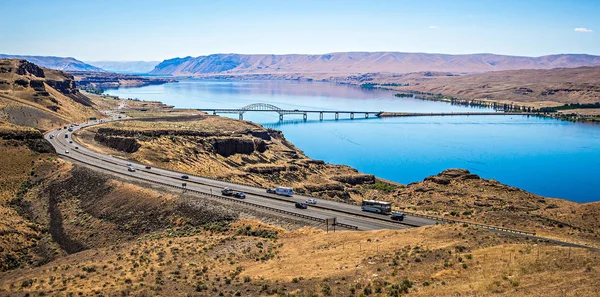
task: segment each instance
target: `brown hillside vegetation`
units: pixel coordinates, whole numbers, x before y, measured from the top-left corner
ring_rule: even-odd
[[[393,193],[393,200],[400,206],[408,210],[456,219],[531,231],[543,236],[557,238],[568,241],[573,241],[600,247],[600,203],[596,202],[583,204],[560,199],[545,198],[520,189],[505,185],[497,181],[483,179],[463,169],[449,169],[435,176],[428,177],[424,181],[410,184],[406,188],[401,188]]]
[[[154,295],[169,296],[182,295],[197,296],[394,296],[475,296],[593,296],[600,283],[600,255],[595,251],[554,247],[491,233],[481,230],[448,225],[398,231],[387,230],[366,232],[348,231],[326,234],[322,231],[303,229],[287,232],[254,221],[239,221],[219,231],[201,231],[192,235],[166,231],[138,240],[70,255],[43,266],[29,270],[19,270],[0,274],[0,295],[13,296],[25,296],[29,294],[61,295],[150,296]]]
[[[40,132],[32,128],[15,126],[9,123],[0,121],[0,154],[3,158],[0,167],[0,271],[17,268],[26,264],[33,264],[46,262],[46,250],[50,248],[42,227],[29,219],[28,205],[23,199],[30,185],[37,183],[53,171],[57,170],[57,161],[53,153],[53,149],[48,142],[46,146]]]
[[[321,161],[310,159],[285,139],[280,131],[272,130],[250,122],[206,115],[201,119],[186,121],[132,121],[116,122],[88,129],[75,136],[94,150],[147,164],[219,179],[244,183],[262,187],[285,185],[294,187],[296,192],[314,195],[330,199],[359,202],[363,199],[375,199],[394,202],[395,209],[411,211],[450,218],[535,232],[541,235],[600,247],[600,203],[581,204],[560,199],[549,199],[491,180],[486,180],[465,170],[448,170],[419,182],[405,186],[380,180],[371,175],[363,174],[347,166],[328,164]]]
[[[309,159],[298,149],[284,138],[280,131],[265,128],[252,122],[234,120],[217,116],[204,115],[189,121],[128,121],[111,123],[86,130],[75,135],[92,148],[104,153],[116,155],[143,163],[204,176],[265,187],[274,187],[280,185],[292,186],[299,192],[346,200],[351,199],[359,200],[366,197],[375,197],[380,191],[375,186],[381,184],[374,176],[359,173],[354,169],[347,166],[327,164],[322,161]],[[400,186],[385,183],[388,187],[392,188]]]
[[[98,117],[102,115],[93,108],[93,103],[85,96],[79,92],[72,77],[64,72],[42,68],[24,60],[18,60],[0,59],[0,119],[19,125],[33,127],[45,130],[68,123],[84,121],[90,117]]]
[[[600,102],[600,67],[581,67],[577,68],[562,68],[539,70],[526,69],[520,70],[493,71],[484,73],[470,74],[458,74],[447,72],[425,71],[401,74],[375,72],[359,74],[303,73],[271,74],[207,74],[203,76],[225,79],[244,80],[262,79],[267,80],[289,80],[314,81],[354,85],[373,84],[377,87],[382,87],[404,92],[418,92],[438,94],[464,99],[491,101],[502,103],[513,103],[537,108],[541,107],[556,106],[568,103],[591,103]]]
[[[564,103],[591,103],[600,102],[600,67],[582,67],[580,68],[564,68],[545,70],[517,70],[493,72],[458,76],[425,76],[412,82],[406,81],[410,86],[398,87],[393,87],[394,89],[426,92],[475,99],[485,99],[508,103],[515,102],[522,102],[529,103],[546,101]]]

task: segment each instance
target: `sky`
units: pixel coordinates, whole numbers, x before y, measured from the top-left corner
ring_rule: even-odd
[[[196,56],[219,53],[264,54],[316,54],[353,51],[390,51],[458,54],[485,53],[530,56],[565,53],[580,53],[600,55],[600,0],[517,0],[489,0],[457,1],[443,0],[399,1],[388,0],[302,1],[274,1],[256,0],[252,1],[116,0],[93,1],[63,0],[3,0],[0,4],[0,53],[9,54],[74,57],[84,61],[131,61],[135,60],[158,61],[175,57]]]

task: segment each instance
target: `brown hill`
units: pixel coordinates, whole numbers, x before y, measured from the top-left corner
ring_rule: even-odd
[[[600,102],[600,67],[581,67],[577,68],[565,68],[542,70],[520,70],[502,71],[456,76],[415,74],[398,78],[384,77],[374,78],[374,82],[386,83],[395,82],[409,85],[400,87],[392,87],[393,89],[405,91],[416,91],[475,99],[483,99],[504,102],[542,102],[546,101],[564,103],[591,103]]]
[[[0,62],[0,119],[20,125],[38,128],[44,130],[67,123],[83,121],[90,117],[98,117],[102,115],[93,108],[93,104],[91,100],[79,92],[75,85],[73,77],[61,71],[42,68],[25,60],[3,59]]]
[[[262,74],[295,73],[310,74],[315,73],[338,74],[351,74],[377,72],[390,73],[405,73],[422,71],[467,72],[482,72],[515,69],[546,69],[564,67],[600,66],[600,57],[588,55],[566,54],[535,57],[526,57],[485,54],[475,54],[459,55],[416,53],[388,52],[342,52],[317,55],[292,54],[288,55],[273,55],[257,54],[253,55],[237,54],[215,54],[206,56],[178,58],[163,61],[150,73],[157,74],[185,75],[220,74]]]

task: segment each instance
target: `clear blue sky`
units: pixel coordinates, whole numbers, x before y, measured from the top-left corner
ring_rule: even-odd
[[[109,0],[99,1],[33,0],[27,1],[3,0],[0,6],[0,53],[15,54],[69,56],[88,61],[99,60],[161,60],[174,57],[195,56],[216,53],[323,53],[345,51],[393,51],[461,54],[474,53],[490,53],[534,56],[562,53],[583,53],[600,55],[600,0],[543,0],[483,0],[461,1],[440,0],[404,1],[353,0],[337,1],[197,1]]]

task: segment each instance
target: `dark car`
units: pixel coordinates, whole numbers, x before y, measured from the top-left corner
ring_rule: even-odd
[[[308,205],[304,203],[298,202],[296,202],[295,205],[296,208],[305,209],[309,208],[308,207]]]
[[[224,188],[224,190],[223,188],[221,192],[222,194],[222,195],[226,196],[230,196],[234,195],[234,191],[232,189],[228,188]]]
[[[187,175],[182,175],[181,178],[184,179],[189,179],[189,176]]]
[[[145,166],[145,169],[151,169],[151,166]]]
[[[269,188],[265,191],[268,193],[275,194],[276,192],[275,188]]]
[[[246,197],[245,193],[241,192],[235,192],[233,195],[233,197],[243,199],[247,198]]]
[[[404,213],[394,213],[390,218],[391,220],[402,221],[404,220]]]

